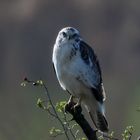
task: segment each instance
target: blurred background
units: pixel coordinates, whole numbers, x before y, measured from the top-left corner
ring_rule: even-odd
[[[129,125],[133,125],[135,129],[133,139],[135,140],[140,134],[140,114],[137,110],[140,105],[140,1],[136,0],[103,0],[88,0],[84,1],[78,0],[73,0],[69,1],[63,0],[11,0],[0,0],[0,109],[0,140],[53,140],[49,136],[48,130],[53,126],[60,126],[57,122],[50,118],[46,112],[44,112],[36,106],[37,97],[45,98],[44,89],[28,86],[24,88],[20,86],[20,84],[25,76],[34,80],[41,78],[46,82],[54,102],[68,99],[68,96],[60,87],[55,76],[52,66],[52,51],[58,31],[65,26],[72,26],[78,29],[85,41],[89,43],[94,49],[99,59],[102,70],[104,83],[107,95],[106,106],[106,113],[111,130],[115,131],[116,136],[120,138],[123,130]],[[66,138],[64,137],[58,137],[61,140]]]

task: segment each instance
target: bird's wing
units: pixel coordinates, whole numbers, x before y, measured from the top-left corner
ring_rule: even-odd
[[[80,79],[84,84],[92,89],[93,93],[94,95],[95,93],[95,97],[97,100],[103,102],[101,101],[105,100],[105,94],[102,81],[101,69],[100,68],[99,62],[96,55],[95,54],[92,48],[87,44],[83,41],[80,41],[80,54],[82,59],[86,66],[86,71],[84,68],[80,70],[81,72]]]

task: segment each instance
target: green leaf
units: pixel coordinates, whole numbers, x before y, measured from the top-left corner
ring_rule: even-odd
[[[123,140],[129,140],[132,135],[133,131],[134,131],[134,127],[132,126],[127,126],[123,133],[122,134]]]
[[[27,83],[27,81],[26,83],[25,81],[20,84],[22,87],[25,87]]]
[[[43,86],[43,84],[44,84],[42,80],[36,80],[38,81],[31,83],[35,86]]]
[[[99,136],[98,139],[100,140],[104,140],[103,136]]]
[[[72,125],[71,128],[74,129],[74,127],[78,126],[78,124],[76,123]]]
[[[59,128],[52,127],[49,132],[52,137],[57,137],[55,136],[63,134],[62,130],[58,129]]]
[[[42,86],[43,85],[43,81],[41,80],[37,80],[36,84],[37,82],[37,84]]]
[[[112,139],[114,135],[114,131],[113,131],[109,134],[109,135]]]
[[[62,102],[58,102],[55,107],[58,112],[63,112],[64,110],[64,108],[67,102],[65,101],[60,101]]]
[[[40,108],[45,109],[47,108],[43,105],[43,102],[41,98],[38,98],[37,102],[37,106]]]
[[[86,138],[82,138],[82,140],[88,140]]]

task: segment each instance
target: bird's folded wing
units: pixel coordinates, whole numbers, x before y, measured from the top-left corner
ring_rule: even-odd
[[[92,48],[87,44],[83,41],[81,41],[79,45],[80,45],[80,51],[81,57],[83,61],[85,64],[85,68],[79,70],[81,71],[81,72],[79,76],[81,81],[87,86],[92,89],[97,90],[97,93],[102,95],[102,100],[105,100],[105,96],[104,87],[103,87],[101,71],[99,63],[95,54]]]

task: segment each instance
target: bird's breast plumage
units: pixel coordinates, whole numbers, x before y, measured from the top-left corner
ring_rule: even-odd
[[[68,90],[71,94],[77,94],[73,96],[75,96],[83,91],[81,91],[81,90],[83,86],[82,83],[79,82],[77,78],[78,78],[77,76],[79,72],[79,63],[81,67],[81,61],[78,55],[79,55],[77,50],[75,50],[72,44],[70,44],[66,46],[61,46],[64,48],[58,48],[58,45],[57,48],[54,50],[55,54],[53,56],[53,61],[56,72],[57,77],[61,86],[64,90]]]

